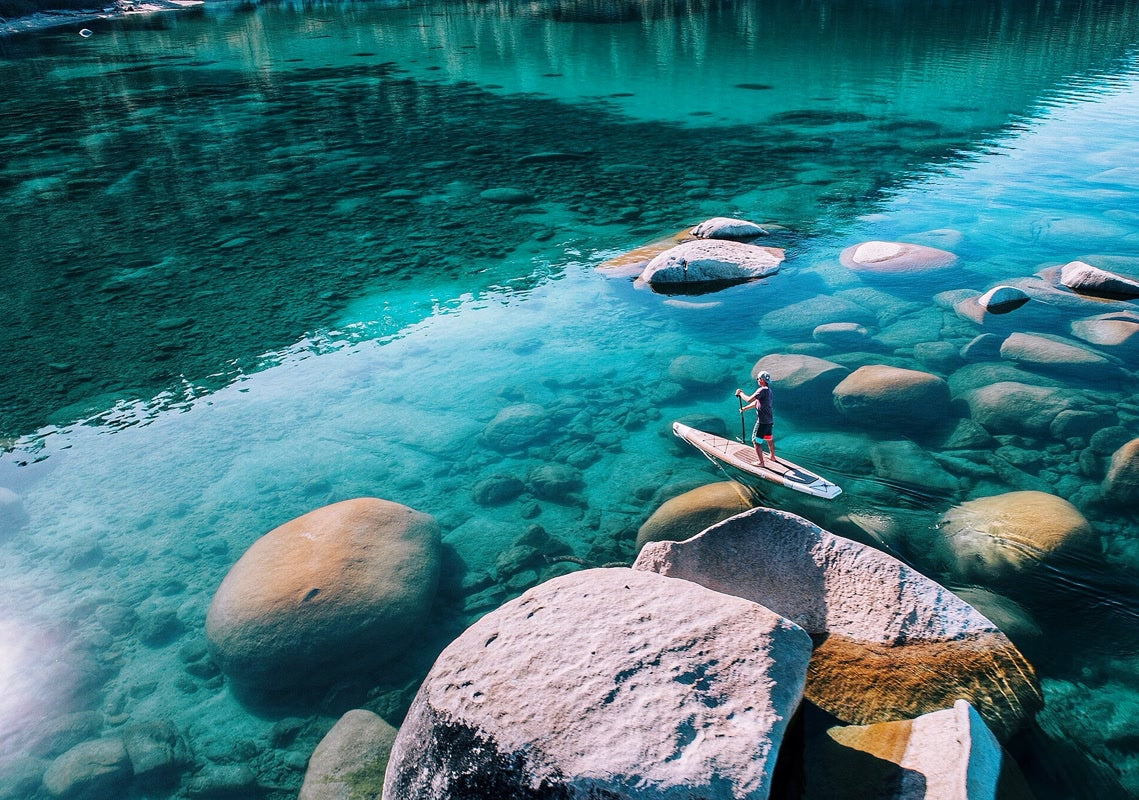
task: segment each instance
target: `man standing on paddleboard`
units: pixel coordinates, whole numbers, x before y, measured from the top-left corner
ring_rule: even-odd
[[[735,393],[737,397],[745,400],[746,405],[741,405],[741,413],[754,407],[757,412],[757,419],[753,429],[752,438],[760,467],[765,467],[764,454],[761,447],[761,439],[766,441],[770,452],[771,460],[776,460],[773,436],[773,416],[772,391],[769,384],[770,375],[767,371],[762,371],[756,376],[758,387],[754,393],[746,397],[741,389],[737,389]]]

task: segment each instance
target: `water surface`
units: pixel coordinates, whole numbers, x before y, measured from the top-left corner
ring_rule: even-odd
[[[498,575],[495,557],[537,524],[592,564],[631,560],[637,528],[665,498],[723,476],[671,439],[667,423],[680,416],[709,414],[736,431],[734,390],[765,353],[812,352],[844,364],[891,363],[953,376],[960,365],[921,360],[933,342],[960,348],[982,331],[933,300],[940,291],[986,288],[1080,258],[1138,275],[1136,14],[1131,8],[1092,2],[1037,5],[780,3],[636,4],[349,4],[229,6],[100,26],[86,40],[67,30],[0,41],[0,206],[6,233],[0,273],[11,318],[0,360],[3,608],[3,766],[17,797],[40,797],[43,766],[71,743],[166,719],[191,743],[194,764],[160,791],[175,796],[194,768],[247,762],[270,797],[295,795],[308,753],[343,709],[364,703],[396,722],[437,649],[475,618],[562,567]],[[1139,560],[1134,514],[1093,500],[1112,443],[1139,435],[1133,356],[1109,374],[1026,376],[1066,387],[1113,430],[1096,441],[1003,435],[964,458],[932,435],[861,429],[833,417],[779,411],[783,452],[835,474],[847,491],[831,508],[772,493],[766,500],[851,536],[854,518],[906,534],[873,540],[959,590],[971,590],[921,557],[936,518],[959,501],[1035,487],[1071,498],[1096,528],[1100,549],[1010,590],[1022,602],[1009,633],[1039,669],[1048,701],[1037,728],[1012,748],[1039,797],[1120,797],[1139,792],[1135,578]],[[355,496],[382,496],[435,515],[466,575],[450,574],[423,649],[383,673],[283,711],[243,707],[202,663],[204,611],[225,572],[256,537],[310,509]],[[788,268],[768,280],[678,302],[596,270],[608,258],[717,214],[775,223]],[[922,242],[954,251],[961,269],[900,285],[869,285],[838,264],[842,248],[872,239]],[[772,327],[768,313],[818,296],[854,299],[867,310],[872,348],[826,350],[806,331]],[[477,504],[471,487],[495,473],[525,477],[551,462],[579,471],[581,486],[561,502],[526,494],[500,507]],[[521,453],[500,453],[481,434],[500,410],[520,402],[545,405],[558,435]],[[1045,307],[1021,319],[1035,331],[1070,337],[1069,322],[1088,313]],[[836,459],[902,441],[911,460],[875,470]],[[677,360],[688,355],[719,380],[678,380]],[[484,191],[515,188],[529,202],[493,203]]]

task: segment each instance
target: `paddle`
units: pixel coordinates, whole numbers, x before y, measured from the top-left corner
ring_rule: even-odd
[[[741,422],[741,443],[746,444],[748,443],[746,433],[746,420],[744,412],[742,396],[736,395],[739,402]]]

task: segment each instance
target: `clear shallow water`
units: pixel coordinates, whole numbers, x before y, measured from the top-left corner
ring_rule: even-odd
[[[764,353],[815,349],[809,334],[774,333],[765,314],[818,295],[852,298],[873,310],[874,353],[826,352],[848,366],[880,361],[923,368],[915,344],[968,342],[979,330],[933,303],[941,290],[985,288],[1078,258],[1106,257],[1130,275],[1139,239],[1134,127],[1139,117],[1135,12],[1089,3],[983,11],[950,3],[931,10],[761,3],[657,8],[607,23],[553,6],[523,10],[504,5],[228,7],[97,29],[89,40],[68,31],[1,41],[0,183],[7,234],[0,269],[15,319],[3,352],[0,412],[11,450],[2,458],[5,637],[4,763],[18,796],[37,797],[36,771],[63,746],[135,723],[168,719],[190,740],[197,764],[250,763],[274,796],[295,793],[310,750],[341,709],[364,702],[396,721],[436,649],[480,614],[551,572],[522,571],[478,592],[446,587],[422,650],[369,682],[342,686],[317,702],[253,714],[200,666],[204,612],[225,571],[258,535],[317,506],[360,495],[382,496],[434,514],[470,572],[493,571],[496,555],[537,523],[592,563],[630,559],[637,528],[665,497],[721,476],[667,434],[671,418],[704,412],[736,426],[733,390]],[[897,493],[895,483],[947,455],[932,436],[879,475],[838,462],[834,442],[870,452],[886,435],[780,411],[780,443],[787,454],[843,476],[844,498],[829,508],[774,494],[769,500],[847,535],[865,534],[850,518],[896,522],[907,534],[876,541],[961,590],[920,555],[936,518],[959,500],[1041,484],[1075,500],[1097,529],[1101,549],[1016,588],[1032,617],[1010,632],[1043,677],[1048,704],[1035,731],[1015,751],[1041,797],[1107,797],[1139,792],[1136,594],[1139,530],[1130,511],[1082,503],[1102,474],[1083,474],[1069,443],[1008,437],[989,446],[1019,470],[954,472],[955,489]],[[766,281],[676,303],[595,271],[607,257],[723,213],[786,226],[787,270]],[[958,253],[961,271],[899,286],[864,286],[837,262],[842,248],[869,239],[924,241]],[[495,508],[475,503],[470,487],[496,472],[521,475],[553,461],[581,470],[580,498],[565,504],[527,497]],[[547,405],[561,432],[547,447],[504,456],[479,438],[500,409],[522,401]],[[1132,362],[1117,374],[1063,379],[1131,436],[1139,435]],[[701,388],[679,384],[669,371],[679,356],[696,356],[723,379]],[[1050,309],[1033,316],[1033,329],[1067,336],[1071,314]],[[517,187],[535,198],[522,206],[487,202],[481,191]]]

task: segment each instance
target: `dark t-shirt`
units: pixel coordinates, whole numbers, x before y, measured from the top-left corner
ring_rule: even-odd
[[[756,398],[757,424],[773,424],[772,393],[770,387],[766,386],[760,386],[757,391]]]

